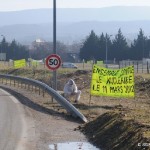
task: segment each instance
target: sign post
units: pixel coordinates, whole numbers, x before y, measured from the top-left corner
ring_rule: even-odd
[[[57,54],[56,45],[56,0],[53,0],[53,53],[56,54]],[[56,91],[57,89],[57,71],[55,70],[54,69],[53,73],[54,87],[53,87]]]
[[[61,59],[59,55],[56,54],[53,54],[49,55],[46,59],[46,65],[48,68],[49,69],[53,71],[53,73],[57,71],[56,70],[60,67],[61,63]],[[54,85],[56,86],[52,87],[56,90],[57,90],[57,85],[56,87],[57,83],[56,84],[57,80],[54,80]]]

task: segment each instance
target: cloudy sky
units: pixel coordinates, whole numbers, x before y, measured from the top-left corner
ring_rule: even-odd
[[[62,8],[98,8],[102,7],[119,6],[150,6],[150,0],[56,0],[57,4],[57,7]],[[52,8],[53,4],[53,0],[0,0],[0,11],[11,11],[20,10],[29,9],[46,8]]]

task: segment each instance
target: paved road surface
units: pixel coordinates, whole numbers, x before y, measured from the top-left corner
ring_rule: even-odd
[[[31,148],[30,145],[31,144],[32,144],[33,147],[33,143],[31,143],[30,142],[32,141],[28,141],[28,132],[27,132],[29,129],[27,119],[30,120],[26,117],[23,107],[23,105],[11,95],[3,90],[0,89],[0,150],[26,150],[27,148]],[[33,129],[33,123],[32,126],[30,121],[29,124]],[[33,132],[32,133],[33,135]]]

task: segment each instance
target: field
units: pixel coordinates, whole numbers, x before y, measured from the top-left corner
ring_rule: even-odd
[[[82,92],[80,103],[76,104],[74,102],[74,96],[71,100],[71,103],[85,115],[88,119],[89,123],[83,125],[78,128],[85,133],[93,143],[97,145],[106,149],[117,149],[120,145],[124,149],[133,149],[150,149],[150,116],[149,118],[150,110],[150,78],[149,74],[144,74],[135,73],[135,98],[128,99],[128,98],[99,97],[95,96],[90,96],[90,86],[92,71],[91,73],[92,64],[78,64],[79,69],[66,69],[60,68],[57,72],[57,86],[59,91],[62,91],[64,85],[70,78],[74,79],[79,88]],[[19,69],[14,71],[11,66],[7,64],[2,62],[1,67],[0,73],[7,73],[35,79],[42,81],[46,83],[51,86],[53,85],[52,72],[47,69],[43,66],[39,66],[36,68],[31,68],[27,67],[23,69]],[[37,103],[49,109],[54,109],[61,113],[67,113],[54,101],[53,103],[51,100],[51,96],[46,95],[41,101],[37,101]],[[36,92],[34,91],[30,91],[29,94]],[[99,138],[103,135],[103,139]],[[107,140],[110,138],[112,140]],[[105,141],[103,143],[100,141]],[[118,142],[115,140],[118,139]],[[117,66],[114,67],[117,68]]]

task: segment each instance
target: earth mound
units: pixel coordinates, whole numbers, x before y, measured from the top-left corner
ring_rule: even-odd
[[[81,129],[84,133],[94,145],[105,150],[147,150],[150,148],[149,143],[150,139],[144,138],[142,134],[143,133],[142,130],[145,130],[150,127],[142,126],[134,121],[135,120],[124,120],[122,114],[115,113],[109,112],[110,113],[106,113],[98,117],[94,120],[86,124]]]

